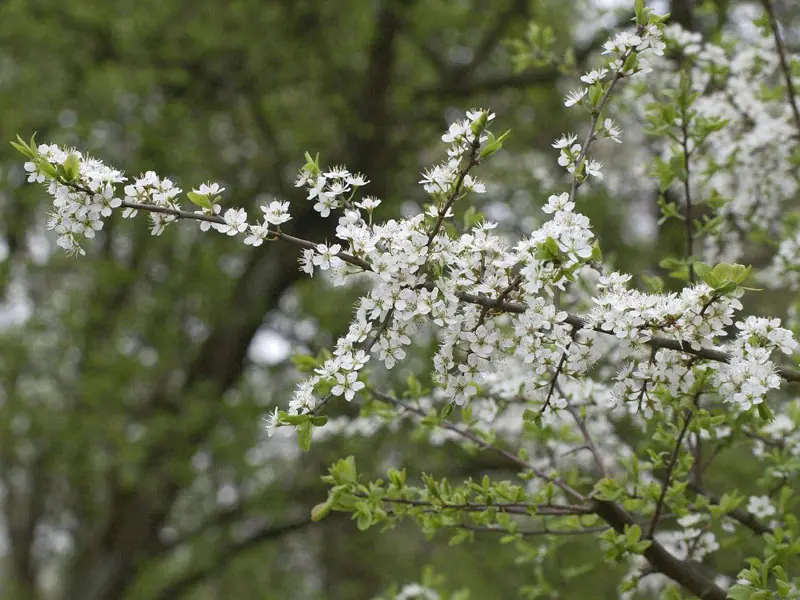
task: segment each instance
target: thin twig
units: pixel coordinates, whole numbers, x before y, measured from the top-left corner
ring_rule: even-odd
[[[581,501],[585,501],[586,497],[559,478],[548,475],[541,470],[508,451],[492,444],[482,439],[471,431],[462,429],[447,421],[441,420],[439,426],[471,441],[481,448],[492,451],[502,456],[515,464],[523,470],[532,472],[537,477],[554,485],[569,495]],[[397,406],[424,418],[429,416],[424,410],[417,408],[391,396],[378,391],[373,388],[369,388],[369,392],[380,401]]]
[[[726,513],[726,515],[759,535],[770,534],[774,534],[773,529],[760,522],[752,513],[740,508],[736,508]],[[710,505],[719,505],[721,499],[700,486],[690,482],[688,488],[698,495],[706,497]]]
[[[655,509],[655,511],[646,537],[652,539],[659,520],[664,503],[665,497],[670,484],[673,472],[678,460],[678,455],[685,435],[686,435],[692,416],[691,410],[687,412],[684,416],[685,421],[677,440],[667,467],[667,471]]]
[[[568,536],[592,534],[605,532],[612,527],[608,525],[568,530],[553,530],[545,527],[541,529],[529,530],[522,529],[514,531],[497,526],[487,526],[483,527],[464,524],[454,525],[454,527],[480,533],[503,533],[511,535],[517,535],[529,537],[544,535],[557,536]]]
[[[595,462],[603,477],[608,477],[608,473],[601,455],[588,430],[585,423],[573,406],[568,405],[567,410],[574,419],[585,442],[593,457]]]
[[[437,220],[429,236],[427,246],[429,248],[438,234],[449,211],[459,196],[464,179],[471,169],[478,164],[478,151],[480,147],[480,134],[477,134],[471,143],[469,159],[467,164],[460,172],[455,182],[452,190],[447,200],[437,216]]]
[[[507,299],[510,294],[518,288],[522,280],[522,275],[516,275],[505,289],[503,289],[497,298],[497,301],[502,303]],[[487,306],[483,306],[476,325],[472,331],[476,331],[484,322],[491,308]]]
[[[505,513],[532,516],[542,515],[547,516],[559,516],[588,515],[593,513],[590,507],[585,505],[581,506],[554,504],[508,503],[499,503],[487,504],[468,502],[456,504],[444,502],[435,502],[423,500],[399,498],[382,497],[381,502],[424,508],[429,507],[444,510],[455,510],[467,512],[484,512],[490,509]]]
[[[798,131],[796,135],[800,135],[800,108],[798,108],[797,94],[792,79],[792,72],[786,57],[786,52],[777,19],[772,4],[770,0],[762,0],[762,4],[766,10],[778,52],[780,66],[786,83],[787,91],[789,102]]]
[[[570,192],[570,201],[574,201],[578,188],[585,179],[585,176],[581,179],[582,174],[578,171],[587,155],[589,147],[594,139],[596,139],[596,128],[605,106],[609,100],[612,92],[619,81],[626,76],[620,71],[616,71],[614,77],[598,103],[593,109],[590,128],[575,162],[576,170],[573,176]],[[634,50],[629,49],[621,59],[621,63],[624,64],[626,60]],[[641,26],[636,33],[641,34]]]
[[[618,81],[625,76],[619,71],[617,71],[614,78],[604,93],[593,114],[589,131],[583,144],[580,152],[575,162],[576,169],[572,181],[570,192],[570,201],[574,201],[578,188],[585,179],[579,180],[582,175],[578,171],[587,155],[589,147],[595,138],[595,130],[604,106],[608,101],[612,92]],[[626,59],[628,54],[622,60]]]
[[[692,199],[690,185],[690,153],[688,147],[688,134],[687,112],[684,105],[683,115],[681,120],[682,126],[682,137],[683,163],[684,169],[683,178],[683,182],[685,201],[685,215],[687,254],[687,261],[689,272],[689,280],[693,285],[695,282],[695,273],[692,261],[694,240],[692,216]]]
[[[558,364],[550,382],[547,397],[539,412],[539,416],[543,415],[550,403],[557,383],[558,378],[562,371],[569,355],[569,349],[574,340],[577,330],[574,326],[571,333],[571,339],[562,353]]]
[[[208,215],[175,209],[154,205],[123,201],[121,206],[132,209],[165,214],[184,219],[209,222],[217,224],[225,224],[225,220],[221,217],[214,215]],[[306,249],[317,250],[317,244],[313,242],[284,233],[277,229],[269,229],[269,234],[274,239],[278,239],[289,242]],[[346,253],[340,253],[336,255],[345,262],[361,268],[368,271],[372,270],[371,264],[364,260]]]
[[[366,353],[368,356],[379,339],[385,332],[389,325],[393,316],[394,310],[393,308],[389,310],[385,318],[381,324],[378,330],[370,341],[365,348]]]

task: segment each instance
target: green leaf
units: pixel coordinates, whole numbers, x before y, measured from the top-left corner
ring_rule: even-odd
[[[597,497],[598,499],[612,501],[617,500],[620,496],[622,492],[621,485],[617,482],[608,478],[603,478],[595,484],[593,491],[593,496]],[[613,530],[610,535],[615,535]]]
[[[594,262],[601,262],[603,257],[601,247],[600,249],[599,241],[595,240],[592,247],[592,253],[589,259]]]
[[[393,485],[398,488],[402,488],[404,486],[406,479],[406,469],[398,470],[391,467],[388,471],[388,476]]]
[[[408,391],[409,395],[413,398],[419,398],[422,394],[422,387],[419,381],[416,377],[413,372],[408,374],[407,381]]]
[[[765,421],[770,422],[774,419],[774,415],[766,404],[762,403],[757,405],[757,410],[760,418]]]
[[[330,511],[332,507],[332,502],[329,500],[325,502],[318,504],[312,508],[311,513],[311,517],[312,521],[319,521],[325,517]]]
[[[738,264],[727,263],[723,262],[718,264],[714,269],[715,275],[724,281],[738,284],[743,282],[749,274],[751,267]]]
[[[485,110],[480,113],[477,119],[474,120],[470,126],[471,132],[476,136],[480,135],[486,127],[488,120],[488,112]]]
[[[455,402],[451,401],[446,404],[442,408],[440,412],[440,418],[445,419],[451,414],[455,406]]]
[[[190,191],[192,192],[187,192],[187,196],[190,201],[196,205],[208,210],[213,210],[213,204],[208,196],[209,195],[200,194],[196,192]]]
[[[76,154],[69,154],[63,164],[63,176],[66,182],[73,182],[79,177],[80,162]]]
[[[292,356],[291,361],[295,368],[300,372],[309,373],[318,367],[319,363],[316,357],[307,355],[296,354]]]
[[[319,164],[319,154],[318,152],[313,159],[307,150],[304,155],[306,162],[303,166],[301,170],[305,170],[309,172],[314,175],[318,175],[320,171]]]
[[[658,294],[662,292],[664,288],[664,282],[661,277],[655,276],[642,275],[641,277],[645,287],[650,293],[654,293]]]
[[[485,146],[481,150],[479,157],[481,158],[485,158],[493,154],[502,147],[502,143],[497,141],[497,140],[492,132],[487,132],[487,137]]]
[[[295,426],[304,425],[302,424],[310,423],[312,416],[306,413],[304,414],[290,414],[284,411],[279,411],[280,422],[290,425]]]
[[[637,53],[631,52],[625,60],[623,66],[622,71],[627,72],[635,72],[638,68],[639,63]]]
[[[359,531],[363,531],[369,528],[372,522],[372,518],[370,514],[364,513],[360,513],[357,518],[357,527]]]
[[[741,585],[735,585],[728,589],[727,594],[727,598],[731,600],[750,600],[752,596],[753,592],[752,588]]]
[[[637,543],[641,537],[642,531],[640,525],[635,524],[631,526],[625,526],[625,532],[626,542],[631,546]]]
[[[459,545],[465,541],[470,540],[472,532],[468,530],[463,529],[459,529],[450,539],[448,543],[449,546],[454,546]]]
[[[10,142],[12,146],[24,155],[34,160],[35,161],[39,156],[35,140],[35,132],[31,137],[30,142],[26,143],[18,133],[16,137],[17,141]]]
[[[17,141],[11,141],[10,144],[21,153],[26,156],[30,158],[35,160],[38,155],[35,145],[33,136],[31,139],[30,147],[21,137],[22,136],[17,135]]]
[[[698,277],[699,277],[705,281],[706,277],[710,275],[712,271],[711,267],[705,263],[697,261],[693,265],[694,270]]]
[[[340,477],[341,481],[349,483],[357,483],[357,471],[354,456],[351,455],[346,458],[341,460],[336,463],[335,468],[337,473]]]
[[[36,162],[36,166],[38,170],[50,178],[55,179],[58,175],[56,168],[47,160],[40,157]]]
[[[739,287],[742,282],[746,280],[750,272],[751,267],[738,264],[728,263],[720,263],[712,268],[708,265],[699,261],[694,263],[694,270],[699,277],[714,290],[722,294],[728,293]]]
[[[635,0],[634,4],[634,8],[637,24],[642,25],[644,22],[645,15],[644,14],[644,0]]]
[[[556,241],[553,237],[548,236],[544,241],[544,243],[539,246],[535,256],[541,260],[557,260],[560,255],[560,250]]]
[[[590,102],[592,106],[597,106],[601,99],[604,93],[604,86],[599,82],[590,86],[588,92],[588,97]]]
[[[298,445],[302,451],[307,452],[309,451],[311,445],[313,428],[311,422],[309,421],[300,425],[296,428]]]
[[[22,145],[14,141],[11,141],[10,144],[18,151],[24,155],[28,157],[33,158],[33,156],[31,155],[29,150],[26,145]]]

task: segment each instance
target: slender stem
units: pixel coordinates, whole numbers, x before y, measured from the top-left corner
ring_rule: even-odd
[[[580,185],[579,180],[582,175],[578,171],[587,155],[589,147],[595,138],[596,127],[603,109],[608,101],[612,92],[618,81],[624,77],[621,72],[617,71],[609,86],[605,91],[600,101],[594,110],[589,131],[585,139],[580,152],[575,162],[576,170],[573,176],[570,192],[570,201],[574,201],[576,196],[577,190]],[[624,57],[627,58],[628,54]]]
[[[455,527],[479,533],[502,533],[512,535],[519,535],[524,537],[545,535],[554,536],[568,536],[583,535],[606,532],[611,527],[608,525],[599,526],[593,527],[576,529],[558,530],[553,530],[545,527],[540,529],[528,530],[522,529],[514,531],[497,526],[489,526],[483,527],[464,524],[455,525]]]
[[[522,275],[516,275],[506,288],[502,290],[497,299],[498,302],[504,302],[511,293],[518,288],[522,280]],[[491,309],[489,306],[483,306],[476,325],[473,330],[474,331],[478,329],[484,322]]]
[[[540,417],[545,411],[551,402],[553,393],[556,388],[558,378],[562,371],[569,355],[569,349],[574,340],[577,330],[573,325],[571,335],[571,339],[562,353],[558,364],[554,372],[549,385],[548,393],[546,399],[539,412]]]
[[[574,420],[585,442],[586,447],[590,450],[594,460],[603,477],[609,477],[608,473],[601,455],[588,430],[584,419],[582,419],[574,407],[568,404],[567,410]]]
[[[678,456],[685,436],[692,418],[692,413],[688,410],[684,417],[685,421],[677,440],[667,467],[667,471],[655,509],[655,510],[646,538],[652,538],[658,523],[664,503],[666,494],[670,484],[673,472],[678,460]]]
[[[735,520],[755,533],[759,535],[770,534],[774,533],[773,529],[763,524],[752,513],[740,508],[736,508],[726,513],[727,516]],[[688,487],[695,493],[706,498],[711,505],[720,505],[720,499],[697,484],[690,483]]]
[[[697,485],[701,485],[704,468],[703,461],[703,446],[700,431],[694,433],[693,461],[691,469],[691,480]],[[700,405],[700,394],[695,395],[695,409],[699,411]],[[713,451],[711,458],[714,457]]]
[[[576,171],[573,176],[570,192],[570,201],[574,201],[579,186],[585,178],[581,179],[581,175],[578,171],[587,155],[589,147],[594,139],[598,122],[603,111],[610,98],[612,91],[620,80],[626,76],[620,71],[616,71],[614,77],[595,108],[593,106],[591,125],[588,132],[575,163]],[[630,48],[621,59],[622,65],[633,51]],[[641,28],[636,33],[642,34]]]
[[[400,498],[383,497],[381,501],[386,503],[399,504],[415,507],[427,507],[445,510],[457,510],[467,512],[482,512],[491,509],[506,513],[533,516],[541,515],[550,516],[586,515],[593,514],[592,510],[587,506],[555,504],[507,503],[494,503],[490,505],[480,503],[470,502],[456,504],[444,502],[433,502],[424,500]]]
[[[787,60],[785,46],[780,31],[778,20],[777,20],[771,0],[762,0],[762,4],[766,10],[778,52],[780,66],[786,83],[787,91],[789,102],[798,131],[796,135],[800,135],[800,108],[798,108],[797,94],[792,79],[792,72]]]
[[[137,210],[142,210],[150,212],[166,214],[180,218],[214,223],[217,224],[225,224],[225,220],[221,217],[216,215],[208,215],[158,206],[154,205],[123,201],[121,206]],[[316,251],[318,245],[313,242],[284,233],[277,229],[269,229],[269,233],[273,239],[278,239],[292,243],[298,246]],[[371,264],[364,260],[346,253],[339,253],[337,256],[344,261],[355,266],[360,267],[365,270],[372,271]]]
[[[467,165],[462,169],[457,178],[451,191],[450,195],[439,213],[433,229],[430,234],[427,245],[429,248],[438,234],[449,211],[459,196],[463,182],[466,176],[473,167],[478,164],[478,151],[480,147],[480,134],[477,134],[471,144],[469,159]]]
[[[694,253],[693,246],[694,242],[692,206],[692,198],[690,186],[690,152],[688,146],[688,140],[689,136],[687,119],[688,113],[684,105],[682,119],[682,148],[683,154],[684,178],[683,183],[685,202],[685,215],[687,264],[688,264],[690,283],[695,284],[695,274],[692,259]]]

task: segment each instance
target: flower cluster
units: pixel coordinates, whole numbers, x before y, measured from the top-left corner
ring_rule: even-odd
[[[720,394],[727,402],[735,403],[745,410],[762,403],[768,390],[780,388],[780,379],[777,374],[775,365],[769,358],[775,349],[791,356],[798,345],[791,332],[780,327],[780,319],[757,318],[750,315],[745,321],[736,323],[736,327],[741,331],[731,346],[731,357],[728,363],[720,366],[715,375],[714,379]]]
[[[621,32],[604,44],[604,54],[612,55],[605,66],[590,71],[581,76],[581,81],[589,86],[570,91],[563,102],[566,107],[581,106],[587,109],[593,117],[592,129],[585,143],[577,143],[577,136],[573,134],[564,135],[553,143],[553,147],[561,151],[557,163],[566,169],[576,182],[582,182],[589,176],[602,179],[602,163],[587,156],[588,144],[598,137],[605,137],[621,144],[621,130],[613,120],[607,117],[602,124],[597,123],[612,90],[620,79],[638,74],[645,74],[652,71],[648,61],[649,56],[662,56],[666,45],[662,38],[661,29],[655,24],[642,24],[633,32]]]
[[[58,234],[57,244],[70,254],[86,254],[80,244],[82,238],[91,239],[95,237],[95,232],[103,228],[103,219],[111,215],[112,209],[120,207],[122,200],[116,195],[115,184],[126,180],[121,172],[106,166],[99,160],[84,156],[75,149],[61,149],[54,145],[40,144],[34,153],[32,141],[29,157],[37,159],[25,163],[24,168],[29,173],[28,181],[42,183],[53,197],[53,207],[46,226]],[[80,186],[65,184],[64,179],[80,180]]]
[[[333,167],[326,171],[321,171],[315,161],[307,157],[308,162],[298,175],[295,181],[295,187],[306,187],[308,192],[307,199],[316,201],[313,208],[323,217],[328,217],[332,210],[344,207],[351,207],[354,194],[360,187],[364,186],[370,182],[361,174],[353,173],[341,166]]]
[[[641,88],[628,88],[629,108],[637,122],[646,121],[646,107],[663,100],[664,91],[679,89],[682,76],[687,81],[691,92],[696,95],[692,100],[690,131],[700,124],[716,121],[726,124],[709,136],[690,135],[686,143],[694,164],[689,177],[690,185],[698,197],[714,197],[717,203],[716,214],[725,225],[704,238],[706,257],[710,260],[737,260],[744,254],[747,237],[753,231],[779,231],[786,210],[792,206],[800,187],[796,174],[796,154],[798,147],[798,126],[791,105],[782,94],[766,94],[781,78],[781,62],[771,36],[740,40],[727,33],[719,43],[704,40],[699,32],[688,32],[675,23],[664,28],[664,39],[672,54],[682,58],[678,61],[664,58],[652,61],[654,71]],[[796,278],[793,269],[795,230],[791,227],[787,233],[787,241],[776,258],[774,267],[764,278],[772,284],[792,283]],[[665,136],[663,143],[655,145],[656,153],[665,162],[674,154],[675,140]],[[790,54],[786,58],[789,65],[799,57]],[[679,117],[673,123],[677,129],[684,126]]]
[[[485,147],[490,135],[486,128],[495,119],[495,114],[488,111],[468,111],[465,119],[451,123],[447,133],[442,136],[442,141],[451,145],[447,150],[448,160],[427,170],[420,181],[426,192],[434,196],[446,196],[452,192],[455,185],[459,182],[462,191],[472,191],[476,193],[485,193],[485,185],[473,177],[462,165],[464,159],[475,161],[476,151],[481,145]]]
[[[777,251],[773,257],[771,266],[762,272],[761,281],[773,288],[777,287],[786,286],[795,291],[800,288],[800,242],[800,229],[788,233],[781,241]]]
[[[180,212],[180,205],[176,198],[183,192],[169,179],[160,179],[155,172],[149,171],[140,177],[135,179],[133,183],[124,187],[125,203],[136,204],[145,204]],[[167,225],[177,220],[176,215],[158,212],[149,212],[152,235],[160,235],[165,229]],[[123,218],[133,218],[137,216],[139,210],[127,205],[123,213]]]

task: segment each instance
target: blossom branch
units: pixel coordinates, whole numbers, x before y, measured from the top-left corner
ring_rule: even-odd
[[[575,162],[577,169],[572,181],[569,197],[570,201],[574,202],[577,191],[582,182],[581,175],[577,170],[581,167],[587,155],[589,147],[596,137],[596,128],[603,110],[610,97],[613,90],[616,85],[624,76],[621,71],[617,71],[606,89],[597,106],[593,108],[591,123],[588,133]]]
[[[673,350],[715,362],[729,363],[731,355],[725,352],[708,348],[695,349],[688,342],[655,336],[643,343],[655,349],[663,348]],[[478,295],[465,292],[456,292],[456,296],[461,301],[481,306],[489,310],[499,310],[510,313],[521,314],[528,310],[526,305],[484,295]],[[164,207],[125,201],[122,206],[128,208],[160,213],[174,216],[178,218],[224,224],[224,219],[214,215],[207,215]],[[317,251],[317,244],[282,232],[276,229],[270,229],[270,234],[276,239],[288,242],[309,250]],[[358,267],[365,271],[373,271],[372,266],[365,260],[340,251],[336,256],[343,261]],[[778,367],[777,372],[785,381],[800,382],[800,371],[784,367]],[[579,330],[587,327],[583,318],[577,315],[568,314],[564,322]],[[590,327],[595,332],[614,336],[614,332],[608,331],[600,327]],[[423,286],[431,291],[436,285],[430,281]]]
[[[127,201],[123,201],[121,206],[126,208],[164,214],[183,219],[187,219],[224,225],[225,221],[223,218],[215,215],[208,215],[148,204],[139,203]],[[317,244],[307,240],[284,233],[278,229],[269,229],[269,234],[273,239],[285,241],[306,249],[317,251]],[[348,263],[368,271],[372,270],[370,264],[364,260],[346,253],[339,253],[337,256]]]
[[[725,352],[708,348],[695,349],[688,342],[655,336],[643,343],[655,349],[663,348],[673,350],[715,362],[728,363],[731,359],[731,355]],[[465,292],[455,292],[460,301],[481,306],[489,310],[499,310],[510,313],[521,314],[528,310],[526,305],[484,295],[478,295]],[[214,215],[208,215],[148,204],[125,201],[121,205],[127,208],[165,214],[179,218],[219,224],[225,224],[224,218]],[[317,245],[313,242],[284,233],[277,229],[270,229],[269,233],[273,238],[288,242],[306,249],[317,252]],[[336,256],[345,262],[360,268],[365,271],[374,271],[368,261],[340,251]],[[778,367],[777,372],[785,381],[800,382],[800,371],[784,367]],[[564,322],[579,330],[587,327],[583,318],[577,315],[568,314]],[[607,335],[614,335],[614,332],[605,330],[601,327],[590,327],[595,331]],[[429,281],[423,286],[431,291],[436,285]]]
[[[699,358],[716,362],[727,363],[731,361],[731,355],[725,352],[709,348],[694,349],[688,342],[655,336],[643,343],[653,349],[668,349],[695,356]],[[521,314],[528,309],[524,304],[509,302],[499,302],[495,299],[488,296],[471,294],[458,291],[457,296],[462,301],[505,311],[510,313]],[[777,367],[778,374],[787,381],[800,382],[800,371],[784,367]],[[579,315],[568,314],[564,322],[580,330],[588,327],[585,320]],[[608,335],[614,335],[614,333],[599,327],[590,327],[591,330]],[[430,284],[431,289],[434,284]]]
[[[428,239],[427,246],[430,247],[441,229],[443,222],[459,195],[465,179],[471,169],[478,164],[478,152],[480,148],[481,140],[480,133],[474,135],[474,138],[470,144],[470,149],[468,161],[464,168],[460,171],[458,177],[454,183],[450,194],[439,213],[436,221]]]
[[[543,414],[550,404],[554,392],[556,388],[559,375],[560,375],[569,356],[569,349],[574,340],[577,330],[573,325],[571,335],[571,339],[562,353],[557,366],[550,381],[548,392],[546,399],[539,412],[539,416]]]

